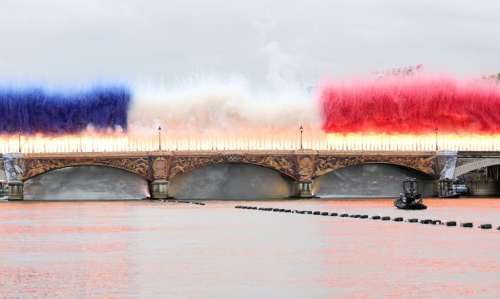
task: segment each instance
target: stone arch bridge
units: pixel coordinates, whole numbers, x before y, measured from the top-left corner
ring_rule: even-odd
[[[304,150],[296,151],[274,151],[221,151],[177,152],[164,151],[160,152],[96,153],[35,154],[27,154],[19,155],[15,160],[18,171],[16,180],[20,186],[17,198],[22,198],[22,182],[34,177],[53,170],[67,167],[89,165],[110,167],[122,169],[142,177],[150,182],[152,198],[167,198],[169,181],[175,177],[202,167],[215,164],[230,163],[243,163],[256,165],[275,170],[288,177],[296,182],[296,196],[301,197],[311,197],[312,185],[315,178],[335,170],[350,166],[372,163],[383,163],[397,165],[418,171],[437,179],[441,171],[441,167],[435,152],[349,152]],[[15,193],[10,198],[16,198]]]

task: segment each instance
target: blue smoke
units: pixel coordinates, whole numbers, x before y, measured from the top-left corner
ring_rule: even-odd
[[[124,130],[127,130],[128,112],[131,99],[130,91],[123,87],[96,87],[85,91],[71,92],[50,92],[41,88],[9,89],[0,89],[0,134],[15,134],[19,132],[26,134],[40,133],[50,135],[55,135],[81,132],[91,125],[98,130],[102,130],[119,126]]]

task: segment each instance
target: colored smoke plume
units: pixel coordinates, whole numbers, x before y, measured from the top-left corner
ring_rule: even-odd
[[[461,80],[449,77],[440,76],[418,75],[420,76],[383,78],[376,80],[361,80],[339,83],[326,83],[320,93],[323,130],[329,133],[374,133],[397,134],[424,134],[433,133],[437,129],[439,133],[460,134],[500,134],[500,85],[492,81],[480,80]]]
[[[56,93],[39,88],[11,89],[0,88],[0,134],[16,134],[20,131],[24,134],[37,134],[50,135],[73,134],[92,128],[96,131],[121,130],[127,130],[127,117],[131,96],[129,91],[122,87],[96,87],[85,91],[62,92]]]

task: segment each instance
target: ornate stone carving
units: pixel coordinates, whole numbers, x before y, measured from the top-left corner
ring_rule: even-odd
[[[407,167],[434,176],[435,172],[433,168],[433,156],[402,156],[380,155],[361,155],[357,156],[320,156],[316,157],[315,169],[314,176],[319,176],[329,172],[337,170],[346,167],[356,165],[372,163],[384,163],[397,165]]]
[[[292,157],[268,155],[236,155],[232,154],[230,155],[204,156],[193,156],[173,157],[172,165],[169,173],[170,179],[181,173],[185,173],[208,165],[224,163],[244,163],[258,165],[273,169],[283,173],[295,179],[295,169]]]
[[[93,165],[104,166],[108,166],[123,169],[147,178],[149,178],[149,163],[147,157],[102,157],[92,156],[88,157],[78,157],[56,158],[25,158],[25,168],[24,181],[32,177],[51,170],[72,166]]]
[[[232,163],[241,162],[243,159],[242,155],[230,154],[232,155],[223,156],[228,163]]]
[[[163,157],[158,157],[153,160],[152,168],[153,174],[153,178],[156,179],[166,179],[168,175],[168,161]]]
[[[294,157],[265,155],[266,156],[251,156],[246,160],[250,163],[267,167],[274,169],[291,177],[295,179],[296,175],[295,166],[296,164],[293,158]]]
[[[168,180],[176,176],[208,165],[224,163],[244,163],[257,165],[273,169],[298,181],[305,182],[312,180],[313,178],[338,169],[349,166],[370,163],[385,163],[399,165],[417,170],[433,176],[439,173],[435,161],[435,156],[430,154],[397,154],[387,153],[383,154],[343,153],[330,152],[324,153],[311,152],[306,154],[302,152],[234,152],[223,154],[215,152],[211,153],[206,152],[182,154],[167,154],[160,156],[152,156],[147,154],[143,156],[129,155],[125,153],[85,154],[78,155],[74,154],[64,155],[27,155],[22,158],[20,166],[24,169],[23,181],[51,170],[70,166],[89,165],[98,165],[114,167],[126,170],[151,180]]]
[[[312,180],[312,179],[314,175],[314,162],[312,158],[308,156],[304,156],[306,157],[300,157],[299,159],[297,172],[298,174],[298,179],[303,182]]]

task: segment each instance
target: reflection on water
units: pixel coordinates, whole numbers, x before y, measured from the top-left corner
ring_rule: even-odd
[[[439,298],[496,297],[500,288],[500,232],[496,230],[481,230],[355,219],[275,213],[234,209],[235,202],[208,202],[206,206],[155,202],[1,202],[0,207],[0,297],[76,298],[80,297],[145,298],[319,298],[348,297]],[[275,201],[247,203],[253,205],[358,213],[439,218],[445,220],[468,221],[500,225],[500,200],[490,199],[468,200],[427,200],[429,211],[399,211],[392,208],[390,201],[381,200],[359,201]]]

